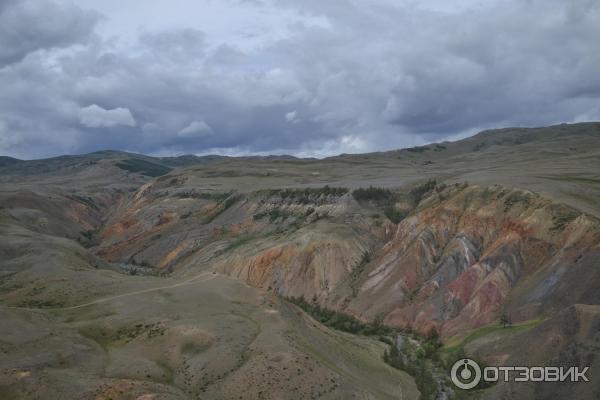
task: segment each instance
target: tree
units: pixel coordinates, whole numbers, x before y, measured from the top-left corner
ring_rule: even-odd
[[[503,312],[500,317],[500,323],[503,327],[504,328],[512,326],[512,322],[510,316],[510,315],[505,312]]]

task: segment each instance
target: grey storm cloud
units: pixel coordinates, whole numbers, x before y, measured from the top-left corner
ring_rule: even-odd
[[[76,6],[67,1],[0,1],[0,153],[27,158],[111,148],[155,154],[205,153],[244,154],[286,153],[311,156],[389,149],[460,136],[485,128],[518,125],[537,125],[600,119],[600,3],[592,0],[515,0],[482,2],[462,0],[440,1],[343,0],[331,1],[191,1],[118,3],[83,0]]]
[[[87,11],[74,7],[57,7],[51,2],[44,0],[3,0],[0,5],[0,67],[21,60],[30,53],[41,49],[63,48],[81,42],[85,42],[92,32],[95,24],[100,16],[97,12]]]

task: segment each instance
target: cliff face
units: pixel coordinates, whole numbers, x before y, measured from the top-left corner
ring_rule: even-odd
[[[348,309],[370,316],[383,311],[389,324],[412,327],[425,332],[433,326],[438,327],[445,336],[490,323],[504,310],[517,320],[528,319],[543,313],[552,312],[566,304],[599,301],[593,289],[600,281],[600,276],[592,263],[598,255],[600,238],[597,221],[566,207],[554,204],[529,192],[492,187],[488,188],[467,188],[431,206],[423,205],[421,210],[398,225],[395,235],[381,250],[369,266],[357,297],[349,303]],[[576,291],[566,285],[568,281],[578,282]]]
[[[600,300],[594,289],[600,284],[600,275],[592,264],[600,252],[600,231],[598,222],[591,217],[527,191],[496,186],[484,187],[453,185],[430,189],[399,224],[394,224],[371,202],[357,202],[349,191],[333,188],[278,191],[261,191],[242,195],[190,193],[188,189],[159,183],[143,187],[103,231],[99,252],[110,259],[152,265],[162,271],[182,271],[207,268],[239,278],[254,286],[275,292],[282,296],[301,296],[368,320],[384,314],[386,323],[426,332],[435,327],[446,337],[493,322],[503,311],[516,321],[534,318],[575,303],[594,303]],[[400,199],[394,207],[407,207]]]

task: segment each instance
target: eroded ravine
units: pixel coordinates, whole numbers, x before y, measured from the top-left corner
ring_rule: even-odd
[[[366,321],[383,314],[387,324],[426,332],[433,328],[448,336],[490,323],[503,311],[510,312],[514,320],[529,319],[558,310],[565,295],[572,303],[596,301],[591,289],[598,278],[590,265],[598,254],[599,232],[597,219],[530,192],[497,186],[489,188],[458,186],[432,188],[401,222],[394,224],[378,211],[375,202],[354,200],[348,191],[313,192],[261,193],[230,195],[222,200],[190,198],[176,194],[163,195],[165,189],[149,186],[137,193],[123,218],[116,219],[103,231],[98,253],[113,259],[128,260],[181,274],[190,274],[196,269],[212,269],[238,278],[254,286],[288,297],[304,296],[328,307],[344,311]],[[555,277],[579,281],[584,289],[578,294],[564,293]]]

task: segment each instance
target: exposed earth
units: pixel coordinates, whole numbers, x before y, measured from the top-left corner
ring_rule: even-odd
[[[486,131],[467,139],[389,152],[340,156],[319,160],[284,156],[231,158],[218,156],[158,158],[112,151],[31,161],[0,157],[0,399],[370,399],[465,398],[509,399],[600,399],[600,122],[539,128],[516,128]],[[447,364],[467,355],[489,365],[543,365],[590,366],[588,383],[499,383],[472,391],[446,390]],[[412,346],[428,355],[426,344],[433,334],[442,344],[427,360],[436,382],[432,396],[423,390],[423,378],[412,370],[394,368],[383,356],[393,345],[402,353]],[[303,304],[354,318],[365,326],[389,326],[386,335],[349,333],[296,305]]]

